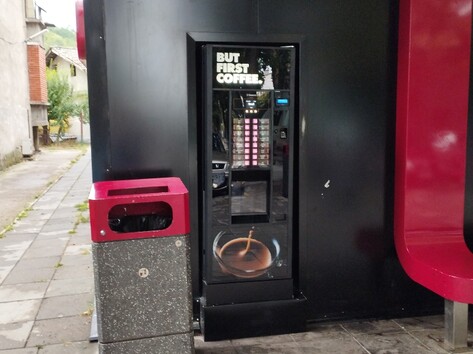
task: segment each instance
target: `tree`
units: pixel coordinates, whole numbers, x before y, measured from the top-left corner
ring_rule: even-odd
[[[49,103],[48,110],[48,118],[50,125],[59,127],[58,132],[57,142],[59,141],[59,137],[64,133],[69,126],[69,119],[70,117],[79,113],[79,106],[74,102],[72,86],[71,88],[66,77],[59,74],[55,70],[47,68],[46,72],[48,89],[48,99]]]
[[[52,27],[54,28],[49,28],[49,31],[45,33],[44,38],[44,45],[46,52],[51,47],[77,48],[76,39],[76,34],[74,31],[64,28]]]
[[[76,94],[74,97],[74,101],[76,102],[77,106],[77,112],[83,124],[84,123],[90,123],[89,118],[89,113],[88,94],[86,93],[82,93],[80,94]]]
[[[88,94],[86,93],[81,93],[83,94],[79,94],[75,95],[75,101],[77,105],[77,113],[79,114],[80,126],[80,130],[81,134],[80,138],[81,144],[83,141],[83,125],[86,124],[90,123],[89,115]]]

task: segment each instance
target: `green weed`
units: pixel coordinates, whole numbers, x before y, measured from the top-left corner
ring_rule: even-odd
[[[89,208],[88,204],[88,200],[87,200],[82,203],[78,204],[75,205],[75,208],[80,212],[84,212],[88,210]]]

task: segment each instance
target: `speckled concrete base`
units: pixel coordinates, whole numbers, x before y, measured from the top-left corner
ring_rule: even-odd
[[[180,334],[129,341],[105,344],[99,343],[99,350],[100,354],[190,354],[194,353],[194,341],[192,333]]]
[[[189,236],[175,236],[158,238],[132,240],[92,244],[98,323],[98,336],[100,344],[107,343],[129,341],[140,339],[151,341],[156,337],[192,333],[192,305]],[[126,351],[130,353],[158,353],[155,351]]]

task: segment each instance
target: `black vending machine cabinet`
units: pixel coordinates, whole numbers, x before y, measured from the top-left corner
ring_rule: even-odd
[[[294,94],[296,51],[293,46],[271,47],[208,45],[204,49],[205,80],[204,111],[204,179],[203,275],[203,295],[201,303],[201,327],[206,340],[281,333],[301,330],[305,327],[304,308],[305,299],[297,294],[293,265],[296,255],[293,222],[294,198],[293,187],[296,176],[294,162],[295,98]]]

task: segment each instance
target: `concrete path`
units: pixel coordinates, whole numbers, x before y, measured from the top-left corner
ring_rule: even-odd
[[[88,212],[85,207],[91,185],[91,166],[89,153],[83,156],[67,170],[70,165],[65,155],[59,154],[58,160],[52,170],[62,172],[62,176],[32,204],[30,210],[13,224],[13,228],[0,239],[0,354],[94,354],[98,352],[97,343],[88,343],[94,295]],[[448,353],[443,346],[443,316],[428,316],[428,317],[373,321],[356,321],[314,325],[307,332],[295,334],[214,342],[203,342],[201,334],[196,333],[195,340],[196,354],[222,354],[269,353],[291,354],[316,353],[378,353],[391,354]],[[12,169],[0,176],[11,184],[0,183],[0,193],[8,193],[7,189],[14,189],[26,185],[37,169],[34,164],[24,163],[25,171],[22,175]],[[42,177],[45,182],[50,177]],[[32,194],[30,202],[35,199]],[[1,209],[0,215],[6,211]]]
[[[13,226],[13,230],[6,232],[0,240],[0,353],[20,354],[41,353],[97,353],[97,344],[88,342],[93,304],[93,277],[90,247],[90,234],[88,220],[88,210],[82,211],[91,186],[91,177],[90,154],[86,154],[66,172],[64,172],[78,152],[52,151],[48,156],[57,156],[55,170],[65,174],[49,188]],[[20,186],[27,182],[18,172],[29,170],[29,174],[24,172],[28,179],[35,175],[35,168],[27,161],[21,167],[5,173],[5,180],[17,181]],[[43,181],[49,178],[44,176]]]
[[[1,209],[0,216],[0,232],[10,225],[18,214],[27,207],[51,184],[64,174],[70,166],[72,161],[81,155],[81,151],[76,149],[44,149],[39,153],[35,154],[31,159],[26,159],[22,162],[11,167],[4,171],[0,171],[0,199],[3,205],[9,207]]]

